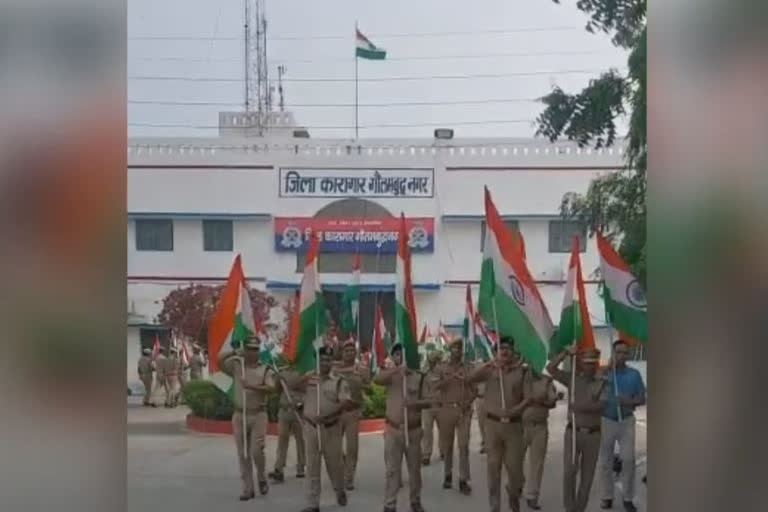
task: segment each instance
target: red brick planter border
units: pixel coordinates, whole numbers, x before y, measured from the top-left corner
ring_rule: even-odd
[[[232,433],[232,425],[231,421],[215,420],[206,419],[197,417],[190,413],[186,417],[186,426],[189,430],[201,433],[231,435]],[[364,419],[360,421],[359,433],[379,433],[384,431],[385,420],[383,419]],[[274,436],[278,435],[278,425],[275,423],[269,423],[267,427],[267,435]]]

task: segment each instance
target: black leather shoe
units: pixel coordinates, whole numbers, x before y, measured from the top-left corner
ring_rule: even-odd
[[[268,476],[271,479],[276,483],[283,483],[284,481],[284,474],[282,471],[274,470],[274,471],[269,473]]]
[[[261,494],[263,496],[267,494],[269,489],[268,483],[266,481],[262,481],[258,483],[260,495]]]
[[[452,476],[450,475],[446,475],[443,484],[443,489],[451,489],[452,487]]]
[[[600,504],[601,509],[612,509],[613,507],[613,500],[609,499],[604,499],[602,500],[601,501],[601,506]]]
[[[520,512],[521,508],[520,507],[520,500],[518,497],[514,497],[510,496],[509,499],[509,505],[512,512]]]
[[[247,501],[255,498],[255,492],[250,492],[252,493],[244,493],[240,495],[239,500],[242,501]]]
[[[347,497],[346,492],[342,491],[337,494],[337,501],[338,505],[342,506],[346,506],[347,504]]]
[[[637,509],[632,501],[624,501],[623,504],[624,508],[626,512],[637,512]]]
[[[320,511],[319,507],[307,507],[303,509],[302,508],[301,512],[318,512]]]
[[[465,481],[460,481],[459,484],[459,492],[463,494],[468,496],[471,495],[472,490],[470,485]]]
[[[422,459],[422,466],[429,466],[431,462],[429,458],[426,458]]]
[[[525,501],[529,509],[534,510],[541,510],[541,508],[538,503],[537,500],[533,499],[529,499]]]
[[[303,471],[297,471],[296,476],[296,478],[305,478],[305,472]]]
[[[348,482],[346,485],[346,489],[347,491],[351,491],[355,489],[355,487],[353,483],[352,482]]]
[[[383,510],[383,512],[396,512],[396,509],[392,507],[384,507]]]
[[[411,506],[411,512],[425,512],[424,509],[420,503],[412,503]]]
[[[480,451],[478,452],[481,454],[486,454],[487,452],[485,447],[481,447]]]

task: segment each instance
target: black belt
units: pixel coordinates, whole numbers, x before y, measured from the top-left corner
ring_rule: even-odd
[[[396,429],[400,429],[401,425],[402,424],[394,421],[389,418],[385,418],[385,422],[390,426]],[[409,431],[421,428],[421,424],[416,422],[411,422],[411,423],[408,427]]]
[[[331,420],[324,423],[321,423],[321,426],[324,427],[329,428],[335,426],[339,421],[338,417],[335,419]],[[304,418],[308,424],[309,423],[314,429],[318,426],[316,422],[308,418]]]
[[[595,433],[599,433],[602,429],[599,427],[578,427],[577,425],[576,430],[577,432],[593,434]],[[569,422],[566,427],[566,429],[572,429],[572,426]]]
[[[501,423],[520,423],[522,419],[518,417],[516,418],[501,417],[491,413],[487,413],[486,416],[489,419]]]

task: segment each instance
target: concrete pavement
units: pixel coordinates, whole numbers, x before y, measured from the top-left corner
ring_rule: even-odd
[[[129,397],[128,405],[128,511],[136,512],[158,509],[166,512],[215,510],[219,512],[265,509],[276,512],[299,512],[305,505],[305,481],[294,478],[295,455],[292,443],[289,450],[285,484],[271,485],[269,495],[244,503],[237,500],[240,490],[235,448],[232,437],[187,432],[183,424],[187,409],[143,408],[136,397]],[[485,457],[479,454],[479,433],[474,421],[470,451],[473,494],[467,498],[455,490],[442,490],[442,462],[435,458],[430,466],[422,469],[423,484],[422,502],[427,512],[464,512],[468,507],[475,511],[488,510]],[[349,492],[349,504],[345,508],[337,506],[331,486],[323,473],[322,510],[344,510],[348,512],[367,512],[381,509],[384,485],[383,439],[381,434],[361,435],[356,491]],[[562,511],[561,484],[565,409],[562,405],[554,410],[550,422],[550,441],[540,501],[543,511]],[[641,512],[646,510],[646,487],[639,481],[645,473],[646,436],[644,410],[638,416],[637,449],[639,462],[636,504]],[[276,438],[267,437],[267,471],[272,469],[275,460]],[[407,488],[400,492],[398,510],[408,510]],[[600,511],[596,484],[588,511]],[[619,492],[614,510],[621,511]]]

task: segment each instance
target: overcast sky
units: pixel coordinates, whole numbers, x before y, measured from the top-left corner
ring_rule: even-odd
[[[608,36],[588,34],[583,28],[587,18],[568,0],[559,5],[549,0],[304,0],[267,0],[269,77],[276,80],[278,64],[287,66],[284,85],[287,107],[314,137],[351,137],[354,133],[354,65],[354,20],[373,43],[387,50],[387,61],[359,61],[360,80],[394,77],[417,77],[487,75],[508,76],[398,81],[362,81],[359,85],[359,104],[386,104],[360,108],[360,137],[431,137],[433,127],[454,127],[458,136],[533,136],[533,120],[542,107],[531,100],[547,93],[554,83],[569,91],[577,91],[601,71],[613,67],[626,71],[626,54],[611,45]],[[243,110],[243,0],[131,0],[128,4],[128,104],[129,135],[184,136],[215,136],[219,110]],[[219,82],[163,80],[159,77],[225,79]],[[325,82],[290,82],[309,78],[350,80]],[[390,105],[410,102],[435,102],[439,105]],[[170,102],[195,102],[209,105],[178,105]],[[420,126],[379,127],[392,124]],[[330,107],[299,106],[308,105],[334,105]]]

